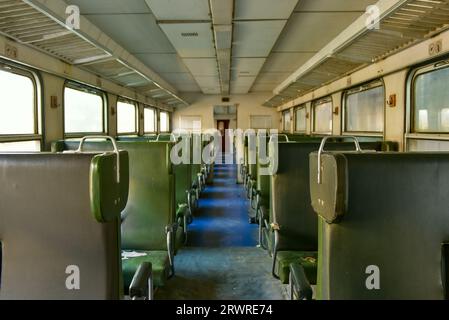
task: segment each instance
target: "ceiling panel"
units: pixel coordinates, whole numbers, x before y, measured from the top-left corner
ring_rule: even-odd
[[[282,19],[287,20],[290,16],[293,10],[297,4],[299,0],[279,0],[275,1],[271,0],[235,0],[235,20],[252,20],[275,19]]]
[[[319,12],[328,11],[365,11],[368,6],[374,4],[378,2],[378,0],[300,0],[294,11],[321,11]]]
[[[218,68],[217,63],[215,58],[197,59],[193,59],[185,58],[187,59],[183,59],[183,61],[186,66],[190,71],[194,77],[199,76],[218,76]]]
[[[210,16],[209,1],[207,0],[145,0],[148,5],[158,20],[210,20]]]
[[[156,23],[153,15],[149,14],[122,14],[116,15],[90,15],[87,17],[91,22],[95,24],[104,32],[122,46],[132,53],[177,53],[164,34]]]
[[[66,0],[66,4],[71,4],[79,6],[82,14],[108,14],[131,13],[149,13],[151,12],[148,7],[144,0],[125,0],[127,1],[119,0]]]
[[[267,57],[269,54],[285,25],[286,21],[282,20],[278,20],[274,21],[254,21],[234,22],[234,31],[233,54],[234,57]]]
[[[160,26],[172,44],[176,49],[181,58],[215,58],[215,52],[211,27],[212,27],[210,23],[162,23]]]
[[[278,52],[296,52],[300,51],[305,52],[318,51],[339,34],[362,14],[355,12],[321,12],[315,13],[294,13],[288,23],[284,31],[280,37],[273,51]]]
[[[188,73],[164,73],[160,74],[161,76],[169,82],[175,85],[182,84],[189,84],[196,83],[195,80],[190,73],[186,72]]]
[[[195,79],[200,87],[203,88],[215,88],[220,87],[220,85],[218,77],[214,76],[196,76]]]
[[[138,58],[144,63],[153,69],[156,73],[184,73],[189,71],[185,66],[183,62],[175,52],[171,54],[135,54],[137,58]]]
[[[182,83],[184,84],[177,84],[176,88],[177,87],[179,91],[184,92],[201,92],[201,90],[197,84],[195,83],[186,84],[188,83]]]
[[[237,74],[243,76],[257,76],[257,75],[260,71],[266,60],[265,58],[233,58],[232,61],[232,67],[231,69],[234,74]]]
[[[287,53],[281,52],[273,52],[269,57],[266,62],[263,68],[262,72],[289,72],[291,73],[295,71],[301,66],[317,52],[285,52]]]

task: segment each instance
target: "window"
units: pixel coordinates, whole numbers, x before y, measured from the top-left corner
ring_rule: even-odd
[[[384,132],[384,116],[385,96],[383,84],[379,81],[371,84],[353,89],[345,93],[345,131],[348,132],[383,133]]]
[[[313,132],[319,134],[332,134],[333,123],[332,100],[331,97],[316,101],[313,104]]]
[[[152,108],[146,107],[144,109],[144,133],[153,133],[157,131],[156,129],[157,125],[156,120],[156,110]]]
[[[128,102],[119,100],[117,103],[117,134],[137,134],[137,109],[135,104]]]
[[[105,105],[103,97],[103,94],[95,90],[72,83],[68,83],[64,90],[64,123],[65,133],[69,135],[73,135],[89,133],[96,133],[101,134],[106,132],[105,127]]]
[[[291,114],[289,109],[288,111],[284,111],[282,115],[282,125],[283,123],[282,130],[285,132],[289,132],[291,129]]]
[[[426,68],[417,72],[413,82],[413,99],[412,103],[413,107],[413,122],[412,127],[414,133],[449,133],[449,67],[436,69],[432,66],[431,68]]]
[[[261,129],[271,129],[272,127],[272,117],[268,115],[253,115],[255,116],[250,116],[250,126],[251,128],[256,130]]]
[[[38,100],[38,94],[36,80],[31,72],[0,63],[0,151],[40,151],[41,147],[40,122],[40,110]]]
[[[170,130],[170,116],[168,112],[161,111],[160,114],[160,132],[169,132]]]
[[[295,109],[295,131],[298,132],[303,132],[305,133],[307,129],[307,110],[305,105],[304,105]]]
[[[187,131],[191,133],[201,133],[202,131],[202,118],[199,116],[182,116],[180,122],[180,128]]]

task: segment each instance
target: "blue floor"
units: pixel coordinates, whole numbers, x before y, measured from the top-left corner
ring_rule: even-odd
[[[258,229],[256,225],[252,225],[248,223],[248,205],[242,185],[236,184],[236,178],[237,170],[235,165],[216,164],[214,172],[213,184],[207,187],[202,195],[199,203],[199,207],[194,214],[194,222],[189,227],[189,237],[188,246],[195,247],[254,247],[257,245],[258,233]]]
[[[179,251],[175,258],[175,276],[156,292],[155,298],[161,300],[221,300],[225,299],[234,300],[275,300],[286,299],[286,289],[278,280],[273,278],[271,274],[271,259],[265,251],[257,247],[258,229],[257,225],[250,225],[248,221],[248,205],[243,186],[236,184],[237,169],[235,165],[225,165],[215,164],[213,183],[207,186],[201,197],[198,208],[194,213],[194,222],[188,227],[188,245]]]

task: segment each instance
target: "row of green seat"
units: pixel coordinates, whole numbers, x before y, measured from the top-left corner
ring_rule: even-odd
[[[0,298],[70,298],[118,299],[124,294],[136,298],[145,297],[152,298],[153,287],[161,287],[174,273],[174,256],[186,240],[188,223],[191,219],[193,207],[206,179],[204,175],[210,170],[203,164],[196,166],[189,164],[172,165],[170,155],[176,139],[169,135],[155,138],[139,137],[121,138],[111,144],[103,139],[75,141],[68,140],[52,143],[52,154],[2,155],[2,172],[9,183],[2,186],[1,203],[5,205],[5,210],[1,210],[1,220],[9,222],[8,227],[0,230],[1,247],[4,252],[0,270],[2,277]],[[55,283],[55,290],[45,290],[46,270],[35,265],[48,265],[53,259],[65,263],[64,257],[72,261],[67,266],[73,265],[80,269],[84,286],[75,290],[68,290],[60,280]],[[27,252],[33,260],[35,291],[28,290],[15,281],[26,273],[16,266],[28,260]],[[54,249],[49,245],[49,252],[39,257],[45,246],[33,251],[34,246],[22,246],[24,240],[36,243],[54,241]],[[36,211],[44,222],[34,229],[32,216]],[[47,182],[53,187],[48,194],[41,192],[34,194],[27,184],[46,192]],[[96,278],[102,278],[101,288],[92,291],[92,286],[99,284]],[[21,233],[22,239],[9,240],[8,236]],[[21,245],[22,249],[11,256],[11,248]],[[29,207],[17,205],[31,199]],[[102,223],[92,226],[94,220],[88,218],[93,218]],[[94,240],[97,231],[102,241]],[[77,215],[84,216],[82,221],[75,220]],[[17,198],[17,192],[23,201],[11,201]],[[24,237],[28,230],[35,231]],[[84,255],[75,252],[85,250]],[[53,232],[47,231],[54,228],[59,230]],[[19,192],[23,187],[28,192]],[[55,270],[59,265],[47,269]],[[12,221],[18,222],[11,228]],[[97,262],[102,258],[103,264]],[[98,255],[91,254],[101,251]]]
[[[310,197],[309,154],[319,150],[321,143],[321,138],[302,136],[279,136],[277,146],[268,147],[270,137],[259,138],[256,150],[257,158],[256,171],[249,169],[250,173],[247,185],[251,211],[252,209],[259,225],[259,243],[272,257],[273,264],[272,269],[273,275],[284,283],[289,283],[291,263],[301,265],[304,274],[312,284],[316,283],[317,276],[318,244],[318,221],[311,206]],[[397,145],[393,143],[369,141],[360,143],[364,149],[380,151],[384,150],[397,150]],[[327,145],[327,150],[349,150],[354,148],[354,144],[349,142],[347,136],[334,139],[333,143]],[[277,170],[270,175],[261,174],[262,170],[267,168],[268,164],[274,162],[274,148],[277,153]],[[262,151],[269,148],[268,162]],[[261,143],[267,144],[261,149]]]

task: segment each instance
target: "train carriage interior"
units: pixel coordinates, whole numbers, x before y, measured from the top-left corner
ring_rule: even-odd
[[[449,300],[449,0],[0,0],[0,300]]]

